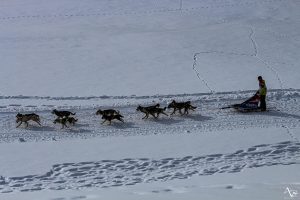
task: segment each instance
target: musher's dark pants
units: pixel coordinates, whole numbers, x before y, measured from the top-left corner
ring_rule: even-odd
[[[265,95],[261,95],[260,98],[260,105],[261,111],[266,111],[266,96]]]

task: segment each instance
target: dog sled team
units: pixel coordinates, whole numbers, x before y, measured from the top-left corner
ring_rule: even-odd
[[[150,106],[143,106],[139,105],[136,110],[141,112],[146,115],[141,119],[147,119],[151,116],[156,119],[159,118],[160,114],[168,116],[166,112],[167,108],[170,109],[174,109],[170,115],[176,114],[176,110],[182,115],[188,115],[190,110],[194,111],[197,107],[191,105],[191,101],[181,102],[176,102],[174,99],[167,107],[161,108],[159,104],[154,105]],[[267,89],[265,80],[260,76],[258,76],[259,88],[255,95],[250,98],[244,102],[240,104],[235,104],[231,105],[221,108],[222,109],[233,108],[239,111],[254,111],[258,110],[262,111],[266,111],[266,99]],[[71,116],[71,115],[75,116],[76,113],[73,113],[69,111],[59,111],[55,109],[51,112],[57,116],[53,123],[55,124],[58,123],[62,125],[62,128],[67,127],[68,129],[68,125],[74,125],[79,120]],[[99,109],[96,113],[96,115],[101,115],[103,120],[102,124],[108,121],[110,125],[113,120],[117,120],[124,123],[124,116],[118,111],[113,109],[101,110]],[[16,126],[19,127],[24,122],[28,128],[28,121],[33,121],[41,126],[40,118],[37,114],[33,113],[29,114],[22,114],[18,113],[15,118],[17,118],[16,123],[20,123]]]
[[[167,108],[170,109],[174,109],[170,115],[176,114],[177,110],[181,115],[185,115],[189,114],[189,110],[194,111],[197,107],[191,105],[191,101],[181,102],[176,102],[174,99],[167,107],[161,108],[159,104],[151,106],[143,106],[139,105],[136,110],[141,112],[146,115],[141,119],[148,119],[150,115],[155,119],[159,118],[159,115],[162,114],[168,116],[166,112]],[[62,124],[62,129],[66,127],[66,128],[70,127],[67,125],[74,125],[79,120],[74,117],[76,114],[69,111],[61,111],[54,109],[51,113],[58,117],[52,122],[55,124]],[[120,112],[116,110],[112,109],[103,110],[99,109],[95,114],[100,115],[103,120],[102,125],[107,121],[110,125],[113,120],[117,120],[124,123],[124,116],[120,114]],[[18,113],[15,118],[17,118],[16,123],[18,123],[17,128],[24,122],[28,128],[28,122],[31,121],[36,122],[39,126],[43,126],[41,124],[39,115],[34,113],[28,114],[22,114]]]

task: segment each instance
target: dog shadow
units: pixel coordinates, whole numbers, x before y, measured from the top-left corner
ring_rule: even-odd
[[[183,121],[184,120],[179,119],[169,118],[160,118],[156,119],[152,119],[151,121],[156,123],[168,125],[179,123]]]
[[[113,124],[113,121],[111,125],[108,125],[116,129],[130,129],[137,128],[133,122],[126,122],[126,121],[123,123],[118,122],[114,123]]]
[[[72,126],[72,127],[61,129],[59,130],[66,132],[78,134],[76,133],[90,133],[93,131],[86,129],[77,129],[76,127]]]
[[[33,125],[29,125],[26,129],[26,126],[24,129],[32,131],[51,131],[49,132],[54,131],[56,131],[55,127],[53,127],[45,125],[40,126],[36,125],[38,126]]]
[[[214,117],[205,116],[198,114],[193,114],[191,115],[183,115],[182,117],[190,119],[196,121],[206,121],[214,119],[212,118]]]
[[[77,123],[72,127],[78,127],[76,128],[83,127],[89,127],[90,125],[86,123],[85,124]]]

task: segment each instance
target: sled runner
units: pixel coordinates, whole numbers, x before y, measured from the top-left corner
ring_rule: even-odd
[[[256,94],[250,98],[242,103],[240,104],[234,104],[226,107],[220,108],[222,109],[233,108],[237,110],[242,112],[259,111],[260,109],[260,107],[258,106],[260,99],[259,95],[257,94]]]

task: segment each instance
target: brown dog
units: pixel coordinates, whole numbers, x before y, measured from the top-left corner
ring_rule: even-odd
[[[145,107],[139,105],[136,110],[144,113],[146,115],[141,119],[147,119],[149,116],[150,115],[154,117],[154,118],[158,118],[159,116],[159,114],[163,114],[167,116],[168,116],[164,111],[166,110],[166,106],[165,108],[159,108],[160,104],[156,104],[156,105]]]
[[[195,107],[191,105],[191,101],[181,102],[177,102],[174,100],[168,105],[168,109],[174,108],[172,109],[174,109],[172,113],[171,114],[171,115],[176,114],[177,109],[181,115],[188,114],[189,114],[188,110],[193,110],[193,111],[198,107]],[[184,109],[184,113],[182,113],[182,109]]]
[[[21,122],[17,125],[16,129],[17,128],[24,122],[26,125],[27,128],[28,126],[28,121],[32,120],[33,121],[37,123],[41,126],[40,119],[39,115],[35,114],[36,113],[26,114],[22,114],[18,113],[16,116],[16,119],[17,117],[16,123]]]

